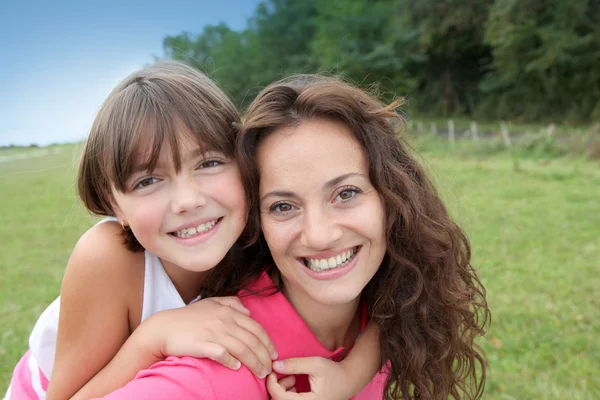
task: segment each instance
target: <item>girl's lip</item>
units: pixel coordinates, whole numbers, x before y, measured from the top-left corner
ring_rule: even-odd
[[[193,237],[183,238],[179,237],[174,234],[169,234],[170,237],[180,244],[188,246],[192,246],[204,243],[212,237],[217,232],[220,227],[220,224],[224,218],[220,217],[217,221],[215,225],[207,231],[203,232],[199,234],[195,234]]]
[[[181,230],[191,228],[195,228],[200,225],[208,223],[213,221],[217,221],[217,225],[223,217],[216,217],[214,218],[209,218],[201,219],[189,222],[178,227],[168,232],[170,233],[174,233]]]

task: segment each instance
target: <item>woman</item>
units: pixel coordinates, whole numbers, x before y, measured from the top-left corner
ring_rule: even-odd
[[[485,362],[474,340],[482,334],[489,317],[484,289],[470,263],[469,242],[460,228],[452,221],[437,193],[395,129],[399,100],[386,107],[360,90],[334,79],[311,76],[300,76],[280,81],[266,88],[248,108],[239,145],[239,156],[249,200],[250,214],[248,229],[258,256],[252,267],[233,271],[220,270],[213,278],[229,291],[243,288],[240,299],[270,336],[282,358],[318,355],[340,360],[356,340],[368,317],[379,325],[383,369],[356,398],[416,399],[481,398],[485,380]],[[183,357],[166,359],[108,398],[267,398],[265,383],[244,369],[229,371],[211,361]],[[308,382],[300,376],[295,383],[294,390],[308,391]],[[296,395],[284,391],[292,386],[288,381],[280,386],[280,397]],[[272,376],[268,385],[278,385]]]

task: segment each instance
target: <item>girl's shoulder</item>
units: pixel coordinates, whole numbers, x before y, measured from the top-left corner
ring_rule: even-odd
[[[116,274],[122,277],[132,276],[137,276],[140,271],[143,275],[144,260],[145,256],[143,251],[134,252],[126,247],[122,233],[122,226],[115,220],[107,218],[101,221],[90,228],[81,236],[74,249],[69,263],[74,259],[77,261],[82,260],[86,262],[77,264],[77,268],[88,269],[94,269],[94,272],[111,275]]]
[[[66,269],[61,294],[65,289],[74,288],[81,290],[90,290],[90,294],[119,297],[121,302],[128,306],[130,313],[141,315],[141,298],[143,294],[145,255],[143,251],[133,252],[126,247],[122,235],[122,227],[117,221],[107,220],[93,226],[81,236],[74,248]]]

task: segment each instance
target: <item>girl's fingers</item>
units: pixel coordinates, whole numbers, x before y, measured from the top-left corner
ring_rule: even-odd
[[[286,391],[290,390],[295,391],[294,385],[295,387],[296,380],[295,376],[291,375],[282,378],[278,380],[279,385],[285,389]]]
[[[275,373],[271,373],[267,378],[267,389],[270,395],[273,400],[294,400],[301,399],[300,395],[296,394],[296,389],[292,387],[289,391],[286,387],[282,386],[281,382],[284,378],[278,382],[277,377]],[[287,380],[286,383],[290,383]]]
[[[209,342],[203,342],[200,348],[195,352],[190,352],[189,356],[199,358],[207,358],[215,361],[230,369],[235,370],[239,369],[241,366],[241,362],[234,358],[225,347],[220,344]]]
[[[292,358],[276,361],[272,363],[273,370],[279,373],[292,375],[310,375],[323,370],[329,360],[319,357],[302,357],[300,358]]]
[[[224,306],[226,306],[240,312],[245,315],[250,316],[251,314],[249,310],[244,306],[238,297],[232,296],[227,297],[215,297],[210,299]]]
[[[275,347],[273,343],[264,329],[260,324],[251,318],[247,317],[238,316],[235,321],[240,327],[252,333],[255,337],[259,339],[262,345],[266,350],[269,356],[270,361],[278,359],[278,354]]]
[[[272,373],[268,375],[266,382],[267,389],[272,399],[276,400],[280,400],[283,393],[285,393],[285,389],[282,388],[279,384],[277,380],[277,377],[275,373]]]
[[[219,342],[226,350],[229,354],[238,360],[254,374],[261,379],[266,377],[271,371],[271,361],[264,347],[262,354],[256,354],[260,352],[254,350],[253,345],[247,343],[259,343],[258,338],[250,339],[253,335],[238,327],[233,327],[224,335],[218,338]]]
[[[262,370],[267,373],[270,373],[272,369],[272,360],[268,350],[263,344],[261,340],[250,331],[236,324],[228,329],[225,333],[234,337],[244,344],[246,348],[242,351],[251,351],[256,357],[262,365]],[[244,355],[231,353],[245,365],[249,367],[241,357]],[[233,351],[237,351],[234,348]]]
[[[231,296],[229,297],[212,298],[208,299],[227,307],[220,312],[224,313],[223,319],[232,318],[237,325],[250,332],[259,339],[263,347],[265,347],[269,357],[269,368],[271,361],[277,359],[278,355],[274,345],[264,329],[261,325],[250,317],[250,311],[243,305],[238,297]],[[244,315],[235,314],[231,315],[229,308],[238,311]]]

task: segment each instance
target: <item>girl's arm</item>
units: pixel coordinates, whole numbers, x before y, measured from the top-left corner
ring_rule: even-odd
[[[132,253],[123,246],[119,224],[107,222],[92,228],[82,237],[73,252],[66,271],[61,292],[61,305],[56,355],[54,366],[47,393],[47,400],[71,398],[81,399],[104,395],[117,389],[133,379],[136,373],[171,355],[186,355],[211,358],[233,369],[239,368],[239,360],[257,375],[265,375],[271,372],[271,361],[277,356],[274,346],[261,326],[249,317],[249,312],[237,298],[206,299],[181,309],[164,311],[151,317],[136,329],[136,321],[140,321],[144,274],[144,253]]]
[[[353,397],[366,387],[373,378],[382,368],[381,352],[379,338],[379,328],[375,322],[369,322],[365,329],[359,337],[355,345],[345,359],[340,362],[345,374],[347,386],[346,394],[351,395],[347,398]]]
[[[293,388],[293,380],[289,380],[289,377],[281,379],[278,383],[275,374],[271,374],[267,381],[267,387],[273,400],[328,399],[346,400],[356,395],[364,389],[382,367],[381,353],[379,343],[379,327],[371,321],[367,326],[346,358],[340,362],[336,362],[320,357],[292,358],[273,363],[273,371],[287,375],[298,375],[305,374],[309,376],[311,390],[310,394],[305,393],[299,394],[289,390]]]
[[[126,340],[130,332],[129,317],[131,305],[136,301],[141,302],[144,257],[142,253],[134,253],[126,249],[122,242],[120,234],[121,227],[115,223],[107,222],[93,227],[84,234],[75,247],[67,266],[61,290],[60,310],[56,352],[53,370],[47,392],[47,399],[52,400],[69,398],[104,367],[114,356]]]
[[[261,325],[249,317],[249,312],[235,296],[234,297],[208,298],[182,308],[160,312],[149,318],[133,333],[112,361],[71,399],[87,399],[108,394],[124,386],[134,379],[137,373],[170,356],[186,356],[212,359],[235,371],[243,364],[256,375],[264,379],[271,370],[272,359],[277,359],[277,354],[273,345]],[[137,387],[138,382],[128,387]]]

